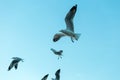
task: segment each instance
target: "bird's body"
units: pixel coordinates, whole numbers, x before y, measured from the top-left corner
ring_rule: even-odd
[[[23,59],[22,59],[18,57],[14,57],[11,59],[13,59],[8,68],[8,72],[9,71],[14,67],[16,70],[18,66],[18,64],[21,60],[23,63]]]
[[[65,35],[70,37],[72,42],[74,42],[73,39],[78,40],[80,35],[79,33],[75,33],[67,29],[63,30],[61,30],[59,31],[65,34]]]
[[[64,30],[61,30],[59,31],[63,33],[67,36],[74,37],[75,35],[73,34],[75,33],[67,29]]]

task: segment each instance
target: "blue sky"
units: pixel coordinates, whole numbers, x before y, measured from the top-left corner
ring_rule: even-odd
[[[61,80],[120,80],[120,51],[119,46],[120,48],[120,36],[119,38],[120,32],[120,1],[118,0],[63,0],[57,1],[59,0],[46,0],[42,1],[38,0],[0,0],[0,55],[1,53],[0,60],[0,80],[40,80],[44,75],[49,73],[48,80],[49,80],[53,77],[56,70],[60,68],[61,70]],[[67,13],[71,7],[77,3],[78,7],[74,20],[75,32],[82,34],[78,41],[75,41],[73,44],[68,37],[64,37],[57,42],[55,44],[52,40],[55,33],[62,29],[66,29],[65,25],[64,18]],[[20,62],[17,70],[12,69],[11,71],[6,71],[11,61],[11,57],[16,56],[20,57],[24,59],[24,62]],[[50,48],[54,48],[57,50],[63,49],[63,58],[59,60],[57,58],[50,50]]]

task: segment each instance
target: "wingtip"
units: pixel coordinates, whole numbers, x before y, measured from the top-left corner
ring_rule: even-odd
[[[7,71],[10,71],[10,67],[9,67]]]
[[[59,40],[55,38],[54,37],[53,42],[57,42]]]
[[[11,71],[9,69],[6,71]]]
[[[59,37],[55,34],[53,38],[53,42],[57,42],[59,39]]]
[[[77,7],[77,4],[75,4],[75,7]]]
[[[60,72],[61,69],[56,70],[59,72]]]
[[[69,10],[72,11],[76,12],[77,8],[77,4],[76,4]]]
[[[48,77],[49,75],[50,74],[45,75]]]
[[[53,42],[57,42],[61,37],[57,34],[55,34],[53,38]]]
[[[50,74],[46,74],[45,77],[48,77],[49,75]]]
[[[76,3],[74,7],[77,8],[77,4]]]

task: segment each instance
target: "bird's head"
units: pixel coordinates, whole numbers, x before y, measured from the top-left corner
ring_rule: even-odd
[[[62,51],[64,50],[60,50],[60,53],[64,52]]]

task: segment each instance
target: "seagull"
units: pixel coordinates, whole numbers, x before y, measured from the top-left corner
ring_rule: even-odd
[[[47,80],[49,74],[47,74],[40,80]]]
[[[59,69],[55,72],[55,76],[57,77],[51,79],[54,80],[60,80],[60,69]]]
[[[77,10],[77,4],[75,5],[70,9],[65,18],[66,28],[67,29],[63,29],[58,32],[62,32],[60,33],[56,33],[53,38],[53,42],[54,42],[58,41],[61,37],[65,36],[69,36],[70,37],[72,42],[74,42],[74,38],[76,40],[78,40],[81,34],[80,33],[76,33],[74,32],[74,28],[73,19]]]
[[[23,59],[22,59],[18,57],[12,57],[12,59],[13,59],[8,68],[8,72],[9,71],[14,67],[16,70],[18,66],[18,64],[21,60],[23,63]]]
[[[61,58],[62,58],[62,56],[63,50],[56,51],[55,49],[51,48],[51,51],[56,55],[58,55],[58,59]]]

